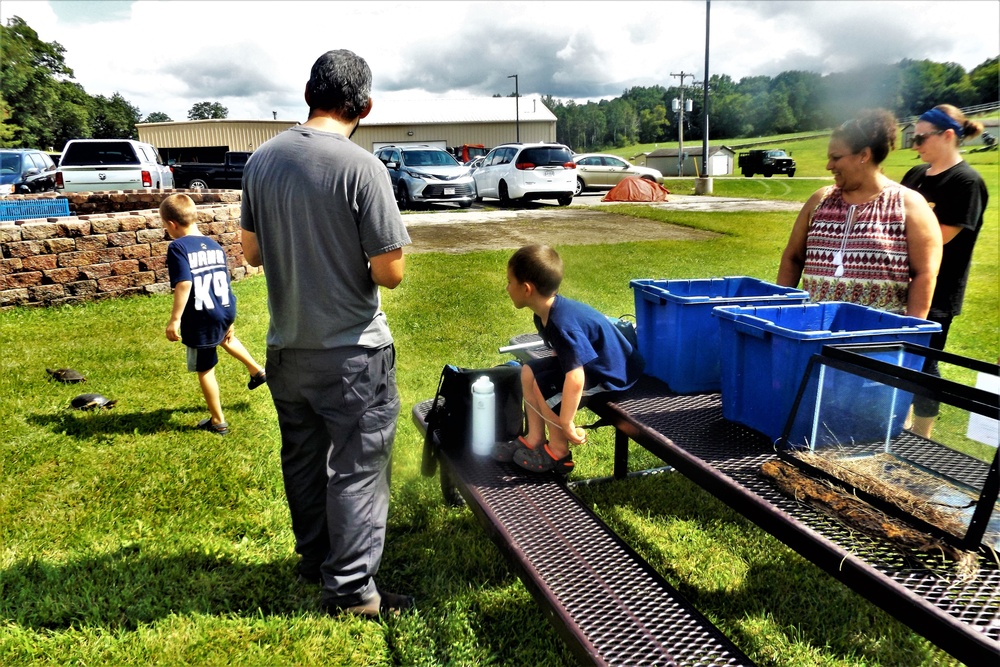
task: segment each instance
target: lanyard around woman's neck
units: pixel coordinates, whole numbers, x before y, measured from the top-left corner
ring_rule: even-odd
[[[847,212],[844,230],[839,251],[834,254],[834,261],[836,265],[834,276],[838,278],[843,276],[844,272],[844,257],[848,238],[854,224],[858,205],[850,204]]]

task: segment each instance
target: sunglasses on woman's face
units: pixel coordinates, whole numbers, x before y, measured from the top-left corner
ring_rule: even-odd
[[[922,145],[930,136],[938,135],[942,134],[945,130],[938,130],[930,132],[917,134],[913,134],[913,145],[918,147]]]

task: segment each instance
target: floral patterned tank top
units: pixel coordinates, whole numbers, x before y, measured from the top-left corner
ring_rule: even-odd
[[[845,203],[840,187],[832,187],[814,212],[808,231],[802,288],[809,292],[812,301],[843,301],[872,307],[895,313],[905,313],[910,277],[905,222],[905,211],[902,186],[890,182],[874,200],[858,205]]]

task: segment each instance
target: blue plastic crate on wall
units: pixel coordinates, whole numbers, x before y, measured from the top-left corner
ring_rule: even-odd
[[[41,200],[22,200],[0,201],[0,221],[12,221],[39,218],[70,216],[68,200],[64,199],[43,199]]]

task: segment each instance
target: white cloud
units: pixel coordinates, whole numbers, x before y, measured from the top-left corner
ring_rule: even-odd
[[[428,96],[467,97],[514,91],[509,75],[517,72],[521,94],[549,94],[562,99],[591,99],[616,96],[632,85],[675,85],[680,70],[704,77],[705,3],[699,0],[659,2],[301,2],[241,1],[52,2],[5,0],[0,5],[0,21],[19,15],[46,41],[61,42],[76,79],[90,95],[121,93],[145,115],[156,110],[182,120],[194,102],[220,101],[234,118],[263,118],[304,119],[307,110],[301,96],[313,60],[325,50],[348,47],[366,58],[374,71],[376,98]],[[1000,53],[1000,3],[991,0],[942,3],[925,1],[860,2],[843,0],[750,2],[717,0],[711,4],[711,73],[739,78],[797,69],[823,73],[907,58],[957,62],[968,69]]]

